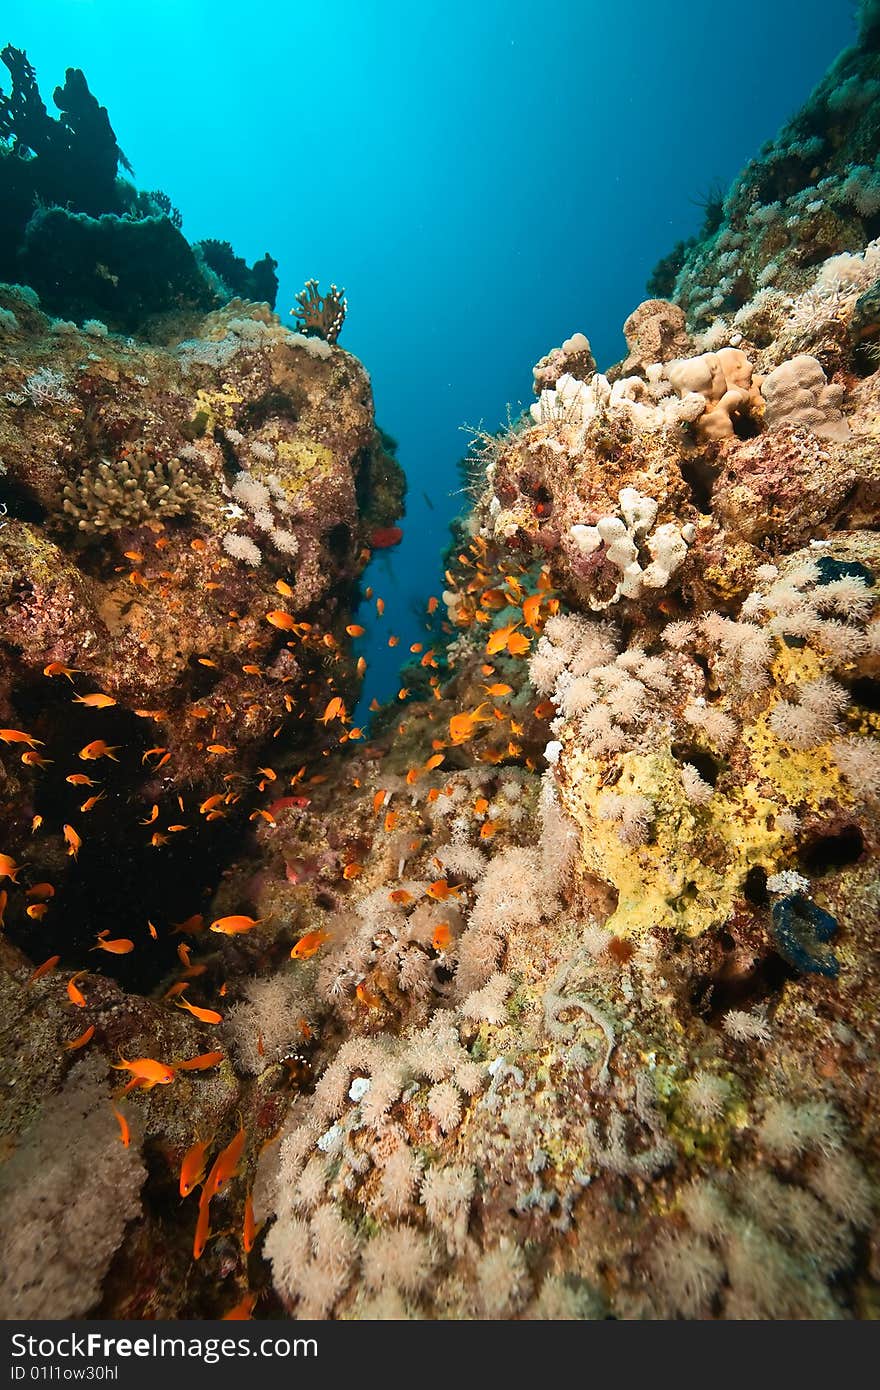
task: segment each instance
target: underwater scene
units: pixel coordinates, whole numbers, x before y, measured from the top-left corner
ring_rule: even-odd
[[[261,4],[10,0],[0,30],[0,1312],[3,1320],[864,1320],[880,1318],[880,7],[878,0],[743,0],[721,36],[710,9],[565,0],[543,16],[523,0]]]

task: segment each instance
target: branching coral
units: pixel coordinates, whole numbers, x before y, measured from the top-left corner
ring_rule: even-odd
[[[196,510],[202,490],[177,457],[165,462],[143,454],[136,454],[85,467],[76,479],[64,487],[62,509],[84,537],[100,536],[125,527],[135,527],[155,518],[178,515]]]

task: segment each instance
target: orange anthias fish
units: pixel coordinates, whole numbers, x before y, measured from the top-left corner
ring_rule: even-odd
[[[356,862],[351,862],[346,864],[343,870],[343,878],[347,880],[351,880],[359,876],[362,872],[362,865]]]
[[[127,938],[105,939],[99,940],[90,950],[102,950],[108,953],[118,955],[123,955],[132,952],[135,948],[133,941]]]
[[[290,953],[291,958],[297,960],[307,960],[315,955],[323,943],[329,940],[329,933],[319,930],[308,932],[296,942]]]
[[[448,923],[439,923],[433,932],[432,943],[433,949],[439,952],[443,952],[449,947],[451,940],[451,931]]]
[[[206,1008],[195,1006],[183,998],[178,1001],[178,1007],[185,1009],[200,1021],[209,1024],[218,1024],[222,1022],[222,1015],[216,1011]]]
[[[429,758],[425,764],[425,770],[430,771],[436,769],[443,763],[445,754],[440,753],[436,753]]]
[[[179,1182],[179,1190],[181,1197],[187,1197],[204,1177],[207,1161],[207,1155],[210,1145],[210,1141],[196,1141],[187,1151],[181,1163]]]
[[[193,1257],[196,1261],[201,1257],[210,1235],[210,1197],[204,1187],[199,1201],[198,1216],[194,1238],[193,1249]]]
[[[82,842],[81,838],[73,827],[66,823],[63,827],[63,836],[68,848],[68,855],[77,858]]]
[[[210,931],[220,934],[229,935],[235,935],[249,931],[261,923],[265,919],[257,919],[244,915],[229,915],[216,920],[210,925]]]
[[[151,1089],[156,1085],[164,1085],[173,1082],[175,1078],[175,1068],[154,1059],[146,1058],[133,1059],[129,1061],[121,1057],[119,1064],[113,1064],[112,1069],[128,1071],[132,1078],[132,1083],[140,1086],[144,1089]]]
[[[75,786],[86,786],[93,787],[99,784],[85,774],[70,774],[65,779],[66,782]]]
[[[337,718],[344,718],[345,714],[345,709],[344,704],[341,698],[337,696],[331,699],[328,703],[320,720],[326,725],[333,720]]]
[[[32,748],[36,746],[44,746],[43,741],[36,739],[32,735],[18,730],[10,729],[0,729],[0,741],[7,743],[26,743]]]
[[[117,703],[115,699],[103,693],[99,692],[83,696],[75,695],[72,702],[81,704],[92,708],[101,709],[113,706]]]
[[[83,761],[96,760],[106,757],[118,763],[119,759],[115,757],[121,746],[110,746],[103,740],[94,740],[79,751],[78,757]]]
[[[293,630],[296,626],[294,618],[284,610],[274,610],[266,614],[266,621],[277,628],[284,630]]]
[[[487,655],[495,655],[508,648],[509,642],[519,624],[518,620],[508,624],[492,632],[487,640],[486,651]]]
[[[426,890],[427,896],[438,902],[446,901],[450,897],[458,893],[460,885],[451,885],[445,880],[438,880],[430,884]]]
[[[62,676],[67,677],[72,682],[72,678],[73,674],[78,673],[76,668],[71,668],[59,661],[55,661],[49,663],[43,670],[44,676],[51,678]]]
[[[86,1000],[79,988],[77,981],[89,972],[81,970],[74,974],[68,982],[66,989],[67,995],[71,1002],[79,1007],[86,1007]]]
[[[246,1134],[243,1124],[231,1141],[217,1156],[205,1182],[203,1192],[209,1201],[222,1190],[223,1186],[234,1177],[238,1169],[245,1146]]]
[[[540,619],[540,609],[543,596],[540,592],[529,596],[524,601],[522,607],[523,617],[525,624],[533,630],[537,632]]]
[[[224,1060],[225,1053],[219,1051],[212,1051],[193,1058],[175,1063],[176,1070],[204,1070],[212,1068]]]
[[[4,854],[0,854],[0,880],[8,877],[13,883],[17,883],[17,875],[21,868],[10,855]]]
[[[120,1131],[120,1140],[124,1147],[128,1148],[130,1144],[130,1129],[126,1118],[115,1106],[111,1107],[119,1125]]]
[[[491,685],[482,687],[488,695],[494,698],[500,698],[511,694],[513,688],[509,685],[501,682],[497,682]]]
[[[21,762],[27,766],[44,768],[52,765],[53,761],[45,758],[36,750],[30,749],[21,754]]]
[[[477,724],[483,722],[490,722],[492,717],[482,713],[487,707],[488,702],[484,702],[474,710],[453,715],[449,721],[450,737],[452,742],[456,744],[464,742],[473,736]]]
[[[65,1050],[77,1050],[87,1045],[95,1033],[95,1025],[89,1025],[79,1036],[63,1045]]]
[[[57,954],[50,957],[34,970],[28,979],[27,985],[43,977],[55,969],[60,960],[60,955]]]
[[[257,1233],[251,1194],[248,1193],[245,1200],[242,1238],[242,1242],[245,1253],[250,1253],[256,1239]]]

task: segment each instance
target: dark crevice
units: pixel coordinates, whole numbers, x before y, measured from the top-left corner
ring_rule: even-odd
[[[811,877],[820,877],[828,873],[834,872],[858,861],[864,852],[865,846],[863,834],[857,825],[852,824],[844,827],[834,834],[822,835],[805,848],[802,853],[800,862],[805,872]]]

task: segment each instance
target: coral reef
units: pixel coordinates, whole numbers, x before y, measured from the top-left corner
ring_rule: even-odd
[[[7,44],[0,56],[11,77],[11,93],[0,92],[0,194],[4,214],[0,231],[0,280],[24,282],[38,292],[46,310],[65,319],[99,319],[118,332],[165,332],[164,317],[187,313],[196,316],[239,295],[274,307],[278,284],[275,261],[268,254],[249,268],[227,242],[208,240],[191,247],[181,232],[181,216],[164,192],[140,193],[118,174],[118,166],[134,174],[118,145],[106,108],[99,104],[80,69],[70,69],[52,97],[60,116],[50,116],[40,96],[35,71],[25,53]]]
[[[463,514],[394,699],[365,729],[351,722],[359,672],[347,640],[370,547],[396,543],[403,488],[392,441],[376,428],[365,370],[333,342],[342,304],[306,285],[293,334],[263,305],[233,300],[157,343],[48,317],[31,287],[0,287],[0,452],[5,513],[0,531],[0,921],[0,1017],[10,1064],[1,1110],[0,1217],[18,1258],[0,1288],[0,1312],[148,1317],[215,1317],[251,1298],[255,1317],[374,1319],[873,1319],[880,1313],[878,1047],[880,715],[880,373],[875,355],[878,248],[867,173],[840,193],[844,159],[868,160],[878,28],[865,20],[861,45],[842,58],[803,111],[719,201],[709,240],[684,252],[673,302],[646,301],[626,321],[627,359],[601,374],[580,332],[534,367],[535,404],[501,434],[477,436]],[[739,225],[757,229],[736,264],[722,260]],[[90,1243],[64,1241],[65,1221],[99,1225]]]

